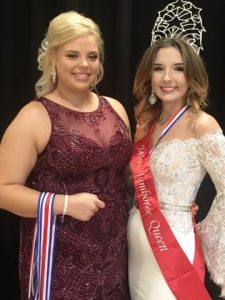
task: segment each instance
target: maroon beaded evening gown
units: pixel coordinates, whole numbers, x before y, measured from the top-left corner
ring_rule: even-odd
[[[124,197],[122,178],[124,167],[129,161],[131,153],[131,144],[125,124],[104,97],[99,97],[99,106],[96,111],[88,113],[79,112],[66,108],[43,97],[39,101],[44,105],[49,114],[52,125],[52,131],[50,139],[43,153],[39,156],[36,164],[27,181],[27,186],[42,191],[73,194],[81,192],[89,192],[95,194],[105,202],[105,208],[100,210],[89,222],[82,222],[66,215],[63,224],[59,215],[57,219],[57,227],[52,292],[52,300],[129,300],[127,276],[127,250],[126,229],[128,213]],[[34,219],[26,218],[21,218],[20,274],[22,299],[27,300],[31,246]]]

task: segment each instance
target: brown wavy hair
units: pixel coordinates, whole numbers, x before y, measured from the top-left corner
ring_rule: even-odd
[[[205,65],[202,59],[188,43],[183,38],[172,37],[174,38],[165,38],[157,40],[155,43],[146,50],[137,68],[137,69],[134,81],[133,91],[135,98],[136,96],[137,103],[135,107],[135,117],[137,124],[137,128],[135,136],[136,141],[143,138],[147,132],[150,125],[160,114],[162,107],[160,99],[157,100],[156,104],[150,106],[148,99],[152,92],[151,85],[151,77],[154,61],[157,53],[160,48],[173,47],[179,50],[182,57],[184,68],[184,73],[189,86],[186,96],[191,104],[191,110],[196,113],[207,105],[207,100],[206,100],[208,89],[208,77]]]

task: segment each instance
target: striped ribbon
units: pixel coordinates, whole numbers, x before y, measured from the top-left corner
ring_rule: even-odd
[[[54,253],[55,236],[56,218],[53,214],[53,207],[55,195],[54,193],[46,193],[44,192],[40,194],[38,201],[37,218],[34,228],[34,233],[33,238],[31,259],[29,287],[28,300],[50,300],[52,278],[52,274]]]
[[[185,105],[177,112],[176,112],[174,116],[172,116],[172,118],[168,121],[166,126],[161,133],[157,142],[154,147],[156,147],[161,139],[163,138],[170,129],[177,121],[190,107],[191,106],[187,104]]]

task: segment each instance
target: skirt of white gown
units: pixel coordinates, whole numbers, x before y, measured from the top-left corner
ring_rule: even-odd
[[[127,232],[128,238],[129,260],[128,264],[129,268],[129,282],[131,297],[132,300],[176,300],[176,299],[166,282],[160,270],[149,244],[143,225],[139,210],[133,207],[130,212]],[[180,245],[192,264],[194,259],[195,243],[194,232],[182,233],[172,229],[173,232]]]

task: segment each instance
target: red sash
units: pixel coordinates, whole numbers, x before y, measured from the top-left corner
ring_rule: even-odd
[[[199,239],[196,232],[195,235],[195,250],[194,267],[190,262],[177,241],[166,220],[160,210],[156,191],[149,164],[150,142],[150,130],[145,138],[138,142],[134,143],[133,155],[131,161],[131,166],[138,205],[148,240],[153,251],[154,255],[170,289],[178,300],[207,300],[211,299],[204,285],[204,264],[202,251]]]

